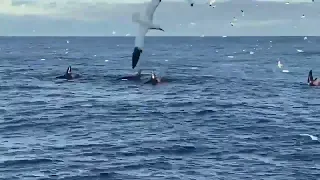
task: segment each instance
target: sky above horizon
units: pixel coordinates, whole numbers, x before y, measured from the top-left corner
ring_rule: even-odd
[[[216,0],[215,8],[208,6],[208,0],[193,0],[195,3],[194,7],[190,7],[186,0],[163,0],[156,11],[154,17],[154,23],[160,25],[166,32],[149,31],[148,35],[159,36],[221,36],[225,35],[230,36],[281,36],[285,35],[292,36],[319,36],[320,32],[318,30],[320,26],[318,22],[320,17],[320,0],[315,0],[314,4],[311,0]],[[137,30],[137,25],[131,22],[132,13],[143,10],[145,3],[151,0],[0,0],[0,36],[116,36],[135,35]],[[242,16],[241,10],[244,10],[244,16]],[[231,21],[235,26],[231,26]]]

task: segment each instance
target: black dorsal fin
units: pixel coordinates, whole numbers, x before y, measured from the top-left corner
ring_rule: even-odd
[[[70,65],[67,69],[66,74],[70,74],[72,70]]]
[[[312,70],[309,71],[308,79],[308,83],[312,82],[313,80]]]

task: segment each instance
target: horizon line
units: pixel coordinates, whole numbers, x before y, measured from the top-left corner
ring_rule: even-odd
[[[85,35],[87,36],[81,35],[11,35],[13,36],[5,35],[0,35],[0,38],[17,37],[86,37],[105,38],[135,38],[135,36],[116,36],[90,35]],[[306,37],[304,36],[313,37],[320,37],[320,35],[223,35],[226,37]],[[166,38],[171,37],[169,38],[180,37],[197,37],[201,38],[212,37],[224,37],[221,35],[215,35],[205,36],[187,35],[182,36],[184,35],[178,36],[174,35],[170,36],[145,36],[148,37],[162,37]]]

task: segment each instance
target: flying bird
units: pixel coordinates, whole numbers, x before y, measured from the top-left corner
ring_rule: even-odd
[[[194,4],[193,0],[185,0],[191,5],[189,6],[193,6]]]
[[[134,13],[132,16],[132,21],[138,24],[138,33],[135,38],[135,45],[134,50],[132,54],[132,68],[133,70],[136,66],[138,62],[144,46],[144,42],[145,36],[150,29],[164,31],[160,26],[160,25],[153,24],[153,16],[155,11],[159,4],[160,4],[161,0],[151,0],[147,5],[145,12],[141,13]]]

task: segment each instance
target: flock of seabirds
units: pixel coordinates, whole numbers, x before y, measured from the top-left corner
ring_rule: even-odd
[[[139,60],[140,56],[143,51],[144,43],[145,36],[149,30],[154,30],[165,31],[158,25],[153,23],[153,16],[155,11],[160,4],[161,0],[151,0],[147,5],[144,13],[139,13],[137,12],[132,15],[132,21],[138,24],[138,32],[135,38],[135,46],[132,55],[132,70],[136,67]],[[81,76],[78,74],[73,74],[72,71],[71,66],[69,66],[65,74],[61,76],[55,78],[61,79],[65,79],[69,80],[78,78]],[[320,86],[320,79],[313,78],[312,70],[310,70],[308,76],[307,82],[309,86]],[[157,77],[153,71],[149,80],[144,84],[149,84],[156,85],[161,82],[163,82],[163,79]],[[140,69],[135,75],[127,76],[120,78],[122,80],[132,80],[136,81],[141,80],[142,74]],[[191,6],[195,6],[193,0],[186,0]],[[209,0],[209,5],[215,7],[213,4],[216,0]],[[241,10],[243,17],[245,11]],[[279,66],[280,61],[277,65]],[[232,27],[234,25],[231,23]],[[289,4],[288,2],[285,4]],[[314,2],[314,0],[311,1]]]

